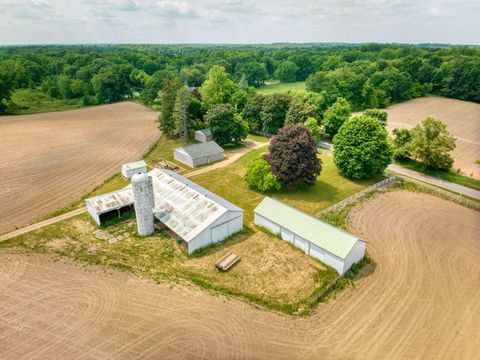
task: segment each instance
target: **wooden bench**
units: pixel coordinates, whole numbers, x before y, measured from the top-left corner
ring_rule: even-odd
[[[240,257],[235,254],[231,252],[223,256],[220,260],[216,262],[215,267],[216,265],[217,270],[226,271],[230,268],[240,260]]]

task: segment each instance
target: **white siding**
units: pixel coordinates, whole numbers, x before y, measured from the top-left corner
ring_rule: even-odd
[[[219,152],[219,153],[208,155],[210,156],[205,156],[194,159],[193,160],[193,167],[197,167],[215,162],[219,161],[223,159],[224,159],[224,152]]]
[[[294,238],[294,246],[298,247],[299,248],[306,253],[308,253],[308,241],[297,235],[295,235]]]
[[[280,234],[280,226],[268,220],[262,216],[255,213],[254,214],[254,223],[265,228],[274,234]]]
[[[358,240],[347,256],[344,262],[344,273],[349,270],[354,263],[358,263],[359,262],[363,259],[365,252],[366,243],[364,241]]]
[[[287,230],[283,228],[281,228],[280,235],[282,239],[289,242],[289,243],[293,243],[294,235],[294,234]]]
[[[237,211],[228,211],[200,233],[193,239],[188,242],[188,253],[190,254],[196,250],[224,240],[226,238],[242,230],[243,228],[243,212]]]
[[[314,244],[310,244],[310,251],[309,255],[319,260],[324,263],[325,263],[325,255],[326,251],[323,249]]]
[[[185,154],[178,151],[174,150],[174,156],[175,160],[176,160],[189,166],[193,168],[194,166],[195,168],[193,161],[190,157]]]
[[[125,167],[122,166],[122,175],[127,178],[129,179],[134,175],[138,173],[147,173],[147,168],[146,166],[135,168],[129,169]]]
[[[344,264],[343,260],[336,256],[326,251],[325,254],[325,259],[324,263],[330,266],[336,270],[340,275],[344,275],[343,267],[344,269]]]
[[[100,226],[100,220],[99,216],[89,203],[87,202],[86,204],[87,210],[90,215],[95,222]]]

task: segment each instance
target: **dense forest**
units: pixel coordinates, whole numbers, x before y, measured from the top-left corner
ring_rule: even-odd
[[[229,79],[244,92],[233,101],[237,112],[243,111],[248,99],[255,96],[255,88],[263,85],[266,80],[277,80],[282,82],[305,81],[308,90],[318,96],[295,95],[324,103],[317,111],[317,119],[327,107],[335,103],[339,97],[346,99],[353,110],[384,107],[390,104],[429,94],[433,94],[471,101],[480,102],[480,48],[462,47],[408,46],[372,44],[365,45],[287,44],[239,46],[201,45],[126,45],[32,46],[0,47],[0,112],[7,113],[16,107],[10,96],[17,89],[35,89],[59,99],[77,99],[83,105],[109,103],[131,98],[135,98],[147,105],[160,105],[162,101],[161,91],[168,80],[175,79],[177,84],[185,84],[189,87],[201,87],[214,64],[224,69]],[[275,99],[288,111],[285,99]],[[274,125],[268,131],[278,127]]]

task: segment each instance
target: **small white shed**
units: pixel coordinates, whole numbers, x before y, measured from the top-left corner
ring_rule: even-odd
[[[122,175],[126,178],[130,179],[134,174],[141,173],[147,173],[147,165],[145,161],[141,160],[139,161],[123,164],[121,168]]]
[[[175,160],[183,163],[193,168],[218,161],[224,159],[224,150],[214,141],[209,141],[204,143],[199,143],[174,149],[174,156]]]
[[[199,130],[195,131],[195,140],[204,143],[212,140],[212,134],[210,129],[201,129],[203,130]]]
[[[299,248],[307,254],[332,267],[341,275],[348,271],[353,264],[359,262],[363,259],[365,252],[366,242],[363,240],[351,234],[276,200],[265,197],[254,211],[254,223],[267,229],[280,237],[284,240]]]

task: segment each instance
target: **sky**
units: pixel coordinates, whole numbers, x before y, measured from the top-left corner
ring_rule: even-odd
[[[374,42],[480,44],[480,0],[290,0],[102,0],[0,0],[0,45],[25,44],[130,43],[262,43],[285,42],[348,42],[353,43]]]

